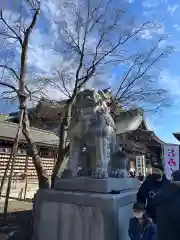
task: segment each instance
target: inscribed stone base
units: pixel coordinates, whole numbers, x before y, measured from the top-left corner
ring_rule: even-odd
[[[133,202],[136,200],[136,195],[138,184],[128,189],[123,189],[119,192],[113,193],[106,193],[73,191],[56,190],[52,189],[40,190],[37,192],[35,206],[35,210],[33,234],[33,240],[128,240],[128,223],[131,216],[131,210]]]

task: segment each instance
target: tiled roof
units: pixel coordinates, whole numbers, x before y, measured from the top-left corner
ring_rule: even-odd
[[[59,141],[58,138],[58,136],[53,133],[49,131],[46,131],[30,127],[33,140],[37,143],[37,145],[53,146],[57,146]],[[18,124],[7,122],[0,120],[0,139],[2,140],[6,139],[9,140],[13,140],[15,137],[17,130]],[[20,140],[21,142],[25,142],[25,139],[23,134],[21,134]]]
[[[68,100],[57,101],[51,102],[47,100],[41,100],[37,105],[34,110],[36,113],[37,111],[38,117],[39,117],[43,119],[50,120],[56,120],[60,119],[60,114],[64,111],[64,107],[67,101]],[[33,113],[31,108],[30,114]]]
[[[60,118],[60,114],[64,111],[64,107],[67,101],[68,100],[54,101],[50,101],[45,99],[41,99],[36,106],[37,107],[31,108],[29,108],[28,111],[29,117],[32,118],[34,117],[43,119],[48,120],[59,120]],[[18,111],[19,112],[14,112],[9,114],[10,118],[18,118],[20,112]]]
[[[115,119],[116,127],[116,134],[122,134],[128,132],[134,132],[134,135],[137,136],[144,136],[152,142],[152,140],[153,140],[159,144],[164,144],[164,142],[155,135],[154,131],[148,129],[148,127],[144,118],[144,116],[143,112],[139,109],[133,109],[128,111],[120,113]],[[145,129],[141,129],[141,127],[140,127],[142,124],[143,123]]]

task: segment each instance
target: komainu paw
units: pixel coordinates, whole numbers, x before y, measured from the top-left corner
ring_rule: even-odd
[[[98,168],[97,168],[93,170],[91,174],[92,177],[94,178],[101,179],[108,178],[108,173],[106,169]]]
[[[116,178],[122,178],[127,177],[127,171],[125,170],[119,169],[116,169],[112,170],[112,171],[110,175],[111,177]]]

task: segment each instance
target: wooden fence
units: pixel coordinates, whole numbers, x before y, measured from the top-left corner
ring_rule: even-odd
[[[15,162],[12,180],[11,190],[10,197],[18,198],[22,199],[27,198],[33,198],[34,194],[36,191],[38,187],[38,183],[36,171],[31,157],[29,157],[23,154],[18,154]],[[8,153],[0,152],[0,180],[1,180],[4,174],[8,161],[9,161],[10,153]],[[54,158],[41,158],[41,159],[46,170],[49,176],[51,175],[54,164]],[[2,195],[5,195],[7,184],[7,177],[4,186]],[[10,171],[10,169],[9,168],[7,175],[8,178]]]

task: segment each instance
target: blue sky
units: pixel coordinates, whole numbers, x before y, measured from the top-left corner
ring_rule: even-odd
[[[180,2],[176,0],[125,0],[129,2],[131,11],[133,12],[135,17],[138,17],[139,21],[142,22],[149,20],[155,20],[161,23],[162,26],[161,30],[163,34],[168,34],[169,38],[165,44],[169,44],[175,46],[175,51],[171,57],[164,63],[163,70],[160,75],[157,75],[157,81],[162,84],[163,87],[168,90],[172,100],[172,106],[164,109],[157,113],[147,114],[147,121],[150,128],[155,130],[155,132],[163,141],[177,143],[176,139],[173,137],[172,132],[180,131],[180,126],[179,122],[180,116],[180,111],[179,107],[180,103],[180,68],[178,62],[180,55]],[[57,37],[54,27],[48,28],[47,18],[41,18],[35,31],[36,38],[31,39],[28,62],[31,66],[38,69],[45,74],[58,66],[60,57],[55,54],[52,49],[53,44],[52,41],[52,36]],[[42,9],[44,16],[47,15],[53,16],[54,15],[59,16],[53,3],[53,0],[43,0]],[[18,108],[13,104],[1,103],[0,110],[1,113],[7,113],[10,111],[16,110]],[[145,41],[152,41],[153,33],[149,31],[145,32],[143,37]],[[60,94],[55,89],[52,89],[46,92],[55,98]],[[9,7],[7,15],[11,17],[14,13]],[[8,1],[1,1],[0,6],[6,7]],[[68,61],[67,67],[73,63]],[[117,70],[111,74],[116,74]],[[47,30],[49,34],[46,34]]]
[[[144,22],[150,19],[157,21],[162,25],[162,34],[167,34],[168,38],[166,43],[174,47],[174,51],[172,55],[163,64],[163,71],[157,76],[157,80],[163,87],[169,91],[169,95],[172,100],[172,104],[170,107],[162,109],[162,110],[156,113],[150,113],[146,114],[147,123],[149,127],[155,131],[156,135],[166,142],[171,143],[179,143],[171,133],[180,131],[180,107],[179,109],[180,101],[180,70],[178,62],[179,62],[180,54],[180,2],[177,0],[129,0],[131,3],[131,7],[133,11],[137,15],[140,20],[140,22]],[[151,32],[147,32],[145,38],[147,42],[151,40],[152,34]]]
[[[151,16],[160,21],[164,28],[164,32],[169,35],[168,42],[175,47],[175,51],[165,64],[163,73],[161,73],[164,87],[169,90],[169,94],[171,94],[173,101],[171,107],[163,109],[161,112],[148,116],[148,121],[149,125],[153,128],[158,136],[163,140],[167,142],[177,143],[176,139],[173,137],[172,133],[175,132],[180,131],[180,126],[179,122],[180,116],[180,110],[179,106],[180,102],[180,70],[178,62],[179,62],[180,54],[180,2],[176,0],[149,0],[145,1],[134,1],[133,3],[135,8],[140,12],[142,12],[142,18],[145,18]]]

